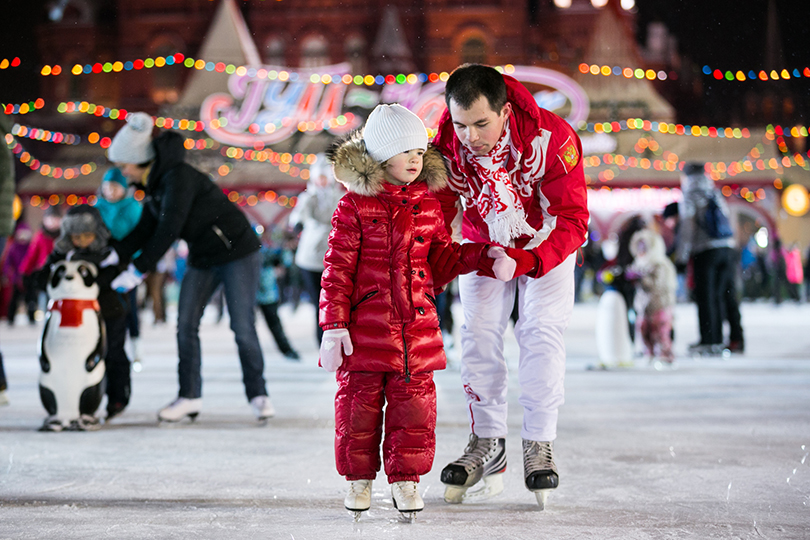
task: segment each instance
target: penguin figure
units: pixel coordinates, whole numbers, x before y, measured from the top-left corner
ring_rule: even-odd
[[[104,395],[106,339],[105,328],[98,301],[99,287],[97,283],[98,270],[94,264],[80,260],[63,260],[53,265],[47,285],[47,290],[50,300],[39,348],[41,371],[39,383],[41,401],[48,415],[40,431],[85,430],[99,429],[99,421],[94,415]]]

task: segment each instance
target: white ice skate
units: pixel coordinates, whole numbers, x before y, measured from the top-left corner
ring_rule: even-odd
[[[411,481],[401,481],[391,484],[392,494],[394,507],[399,511],[403,520],[411,523],[415,521],[416,513],[424,509],[424,503],[419,493],[417,482]]]
[[[78,419],[72,421],[69,429],[72,431],[95,431],[101,428],[100,420],[95,416],[87,414],[82,414]]]
[[[134,372],[138,373],[142,371],[142,363],[141,346],[141,342],[140,337],[130,339],[131,343],[132,355],[133,359],[132,368]]]
[[[363,479],[350,482],[349,490],[344,500],[344,505],[347,510],[352,513],[355,521],[359,521],[362,512],[370,509],[372,480]]]
[[[456,504],[466,501],[487,499],[500,494],[503,490],[503,480],[502,476],[506,469],[505,438],[480,438],[471,433],[464,455],[444,468],[441,474],[441,481],[446,485],[444,498],[446,502]],[[467,492],[470,488],[477,485],[477,489]]]
[[[257,396],[251,399],[250,404],[257,419],[261,422],[263,422],[275,415],[275,409],[273,404],[269,397],[265,395]]]
[[[550,491],[557,488],[559,483],[559,478],[556,466],[553,460],[553,443],[533,441],[523,439],[524,476],[526,487],[534,493],[541,510],[544,509]]]
[[[7,392],[6,390],[0,390],[0,406],[5,406],[9,405],[9,401],[8,397]]]
[[[158,416],[158,420],[166,422],[177,422],[188,416],[192,421],[195,420],[202,408],[202,398],[197,398],[191,399],[179,397],[170,404],[159,411]]]

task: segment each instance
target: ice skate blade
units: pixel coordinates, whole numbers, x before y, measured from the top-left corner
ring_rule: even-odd
[[[489,499],[503,492],[504,488],[503,481],[503,473],[485,476],[483,480],[474,485],[472,491],[469,487],[446,485],[444,498],[446,503],[457,504],[464,502],[469,502],[485,500]]]
[[[355,523],[359,522],[362,514],[362,510],[355,510],[347,509],[352,516]]]
[[[158,413],[158,420],[160,424],[176,424],[187,418],[188,418],[192,424],[196,419],[199,413],[195,412],[196,413],[190,413],[183,417],[176,419],[169,419],[161,417]]]
[[[541,490],[534,492],[540,510],[545,510],[545,505],[547,501],[550,490]]]
[[[400,512],[400,520],[404,523],[415,523],[417,514],[419,510],[413,511],[406,511]]]

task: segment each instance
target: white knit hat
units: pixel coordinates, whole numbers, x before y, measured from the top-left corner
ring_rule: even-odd
[[[141,112],[127,114],[127,124],[116,133],[108,149],[108,158],[114,163],[144,164],[153,160],[155,156],[155,152],[152,146],[152,134],[153,120],[149,114]]]
[[[415,114],[406,108],[398,104],[385,105],[381,104],[372,111],[367,120],[363,132],[363,137],[367,151],[372,158],[379,162],[384,162],[399,153],[415,149],[427,149],[428,139],[426,129],[421,119]]]

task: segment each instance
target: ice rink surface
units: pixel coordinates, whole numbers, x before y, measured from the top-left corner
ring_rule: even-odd
[[[278,415],[262,427],[254,419],[245,398],[235,345],[226,318],[218,324],[209,310],[202,323],[204,408],[196,422],[158,426],[155,413],[177,395],[175,325],[152,326],[149,313],[143,313],[143,372],[133,374],[133,399],[124,414],[95,432],[38,433],[45,413],[38,396],[39,366],[36,355],[40,326],[0,327],[0,344],[9,381],[10,406],[0,407],[0,539],[288,539],[299,540],[408,538],[431,539],[809,539],[810,527],[810,305],[743,304],[747,353],[742,357],[698,359],[686,357],[686,345],[697,340],[695,305],[678,305],[676,319],[677,370],[655,371],[639,358],[634,368],[598,372],[586,368],[597,363],[594,334],[595,304],[577,305],[567,335],[566,403],[561,410],[555,451],[561,485],[550,497],[545,511],[539,511],[534,496],[523,487],[520,436],[522,414],[517,402],[517,347],[510,329],[506,345],[511,372],[508,459],[504,493],[489,501],[458,505],[443,503],[439,471],[462,453],[469,431],[457,363],[436,375],[438,394],[437,452],[433,470],[419,483],[426,505],[414,524],[399,521],[384,473],[375,480],[371,510],[356,524],[341,504],[347,484],[335,471],[333,451],[333,412],[334,376],[317,367],[313,307],[303,304],[294,312],[286,305],[280,312],[291,341],[303,356],[300,364],[282,359],[261,319],[258,326],[266,358],[266,378]]]

